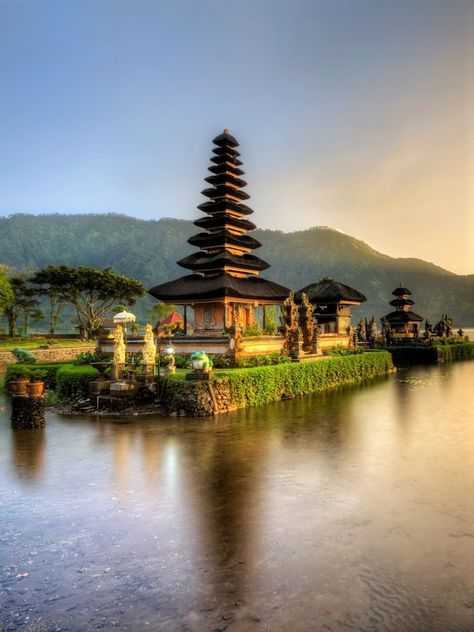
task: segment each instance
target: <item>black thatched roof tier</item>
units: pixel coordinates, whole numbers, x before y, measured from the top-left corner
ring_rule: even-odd
[[[398,325],[396,324],[404,324],[410,322],[419,322],[424,320],[423,317],[411,311],[405,311],[397,310],[386,315],[385,317],[390,324]]]
[[[239,166],[243,164],[238,158],[234,158],[230,155],[226,155],[224,156],[215,156],[210,159],[214,164],[219,165],[223,164],[230,163],[234,166]]]
[[[207,170],[217,175],[228,172],[237,177],[243,175],[244,175],[244,171],[237,167],[232,166],[225,162],[221,163],[223,164],[211,165]]]
[[[247,182],[240,178],[234,176],[227,173],[221,174],[205,177],[205,181],[214,186],[223,185],[232,185],[240,188],[246,186]]]
[[[223,133],[215,137],[212,142],[216,145],[223,147],[227,146],[232,147],[236,147],[240,145],[235,138],[229,133],[229,130],[225,129]]]
[[[400,287],[397,287],[392,293],[392,295],[397,296],[410,295],[412,294],[410,290],[400,285]]]
[[[222,156],[234,158],[238,158],[241,154],[236,150],[226,146],[222,147],[217,147],[212,150],[213,154],[217,156]]]
[[[203,251],[196,252],[178,261],[177,264],[184,268],[196,271],[216,271],[221,270],[225,267],[231,267],[242,271],[251,270],[254,274],[269,268],[269,264],[260,258],[248,253],[241,255],[235,255],[225,250],[213,254],[208,254]]]
[[[226,230],[209,233],[200,233],[188,239],[188,243],[197,246],[202,249],[217,248],[225,249],[227,246],[253,250],[261,247],[261,243],[259,241],[248,235],[236,235]]]
[[[232,196],[240,199],[245,200],[250,198],[249,194],[245,192],[226,185],[220,185],[215,187],[206,189],[201,192],[203,195],[212,199],[223,198],[228,196]]]
[[[356,302],[361,303],[367,300],[365,296],[356,290],[338,281],[332,280],[324,280],[308,285],[295,293],[295,302],[301,302],[303,292],[307,295],[309,300],[312,304],[316,304],[346,301]]]
[[[389,302],[390,305],[396,307],[403,307],[407,305],[414,305],[415,303],[413,300],[409,299],[403,299],[397,298]]]
[[[225,273],[212,277],[204,277],[198,274],[188,275],[166,283],[156,286],[149,290],[149,294],[160,300],[172,302],[213,299],[236,298],[259,301],[273,301],[279,303],[285,300],[289,294],[289,289],[271,281],[255,276],[244,278],[235,277]]]
[[[194,225],[207,230],[216,229],[224,229],[230,227],[247,231],[255,229],[256,227],[254,223],[248,220],[234,218],[223,213],[221,214],[217,214],[212,216],[204,217],[194,221]]]
[[[254,211],[249,207],[242,203],[238,203],[232,200],[226,199],[208,201],[203,203],[198,206],[198,209],[210,215],[227,213],[229,211],[242,215],[248,215],[253,214]]]

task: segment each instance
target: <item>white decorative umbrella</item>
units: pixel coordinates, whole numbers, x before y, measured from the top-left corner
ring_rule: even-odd
[[[136,318],[137,317],[133,314],[124,310],[124,311],[117,313],[113,318],[113,322],[117,324],[125,324],[129,322],[135,322]]]
[[[133,314],[124,310],[116,314],[113,318],[113,323],[123,325],[124,334],[125,350],[127,347],[127,333],[126,324],[130,322],[135,322],[136,316]]]

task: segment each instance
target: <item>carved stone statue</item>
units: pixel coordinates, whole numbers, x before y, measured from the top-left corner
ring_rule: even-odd
[[[125,364],[126,354],[126,347],[124,342],[123,329],[122,325],[117,324],[114,331],[114,346],[113,355],[112,378],[114,381],[119,379],[121,371]]]
[[[123,330],[123,325],[117,324],[114,331],[114,349],[113,364],[117,366],[125,364],[126,353],[126,349],[124,341]]]
[[[15,356],[19,363],[35,363],[37,359],[35,355],[31,351],[19,348],[15,348],[10,351]]]
[[[360,320],[360,321],[357,328],[357,332],[358,340],[361,342],[366,342],[367,340],[367,333],[365,320]]]
[[[426,318],[425,323],[425,330],[423,335],[424,339],[428,339],[432,337],[433,335],[433,326],[430,320]]]
[[[389,346],[390,345],[391,337],[391,331],[389,322],[386,317],[381,318],[382,326],[382,334],[383,342],[385,346]]]
[[[302,334],[303,351],[312,352],[313,348],[314,331],[313,312],[313,307],[306,294],[302,293],[302,301],[298,309],[298,324]]]
[[[285,339],[284,349],[291,355],[294,355],[299,349],[300,342],[302,339],[302,333],[299,327],[298,320],[298,310],[294,301],[294,292],[290,292],[289,296],[284,302],[281,307],[280,326],[280,330]]]
[[[147,366],[154,366],[156,359],[156,346],[154,342],[153,330],[151,324],[146,324],[145,331],[144,344],[142,348],[143,364]]]
[[[375,345],[378,333],[375,318],[374,319],[373,315],[368,324],[367,339],[368,342],[373,346]]]

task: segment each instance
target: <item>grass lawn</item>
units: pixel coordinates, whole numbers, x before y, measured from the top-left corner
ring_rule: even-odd
[[[17,337],[13,339],[6,339],[0,340],[0,351],[8,351],[14,348],[37,349],[42,345],[48,344],[49,348],[72,347],[89,347],[94,345],[95,341],[83,341],[76,339],[51,339],[30,337],[26,338]]]

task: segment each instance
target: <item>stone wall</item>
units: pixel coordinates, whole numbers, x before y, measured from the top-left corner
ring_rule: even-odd
[[[45,405],[43,397],[34,398],[19,396],[12,396],[12,402],[11,425],[15,428],[42,428],[45,424]]]
[[[318,348],[320,352],[324,349],[335,347],[349,347],[350,339],[349,335],[334,333],[327,333],[325,334],[321,334],[318,338]]]
[[[237,357],[245,357],[273,353],[281,353],[284,345],[285,340],[282,336],[262,335],[263,336],[241,337],[240,342],[241,347]]]
[[[216,414],[228,412],[237,408],[232,402],[229,383],[224,380],[202,381],[189,381],[173,379],[162,379],[159,387],[161,405],[167,414],[173,416],[204,417]]]
[[[73,360],[80,352],[91,352],[95,351],[95,344],[91,344],[91,346],[71,347],[52,347],[48,349],[27,349],[32,351],[36,357],[38,362],[52,362]],[[5,372],[8,365],[16,363],[18,361],[10,351],[0,351],[0,373]]]

